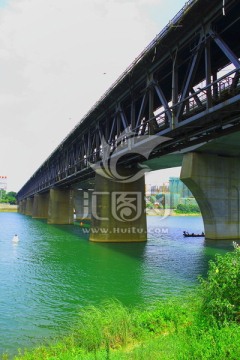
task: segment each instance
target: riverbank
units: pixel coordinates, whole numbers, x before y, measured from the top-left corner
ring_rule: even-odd
[[[179,213],[177,212],[173,209],[146,209],[146,215],[151,216],[159,216],[163,217],[172,216],[196,216],[201,217],[201,213]]]
[[[146,215],[151,216],[193,216],[201,216],[201,213],[178,213],[173,209],[146,209]],[[0,204],[0,212],[17,212],[18,210],[18,206],[16,205],[4,204]]]
[[[115,300],[105,302],[98,306],[88,306],[80,312],[79,319],[72,329],[69,335],[60,341],[28,351],[19,351],[19,355],[15,356],[13,360],[97,360],[109,359],[114,360],[160,359],[165,360],[184,360],[193,359],[204,360],[208,359],[215,360],[234,360],[240,357],[239,339],[240,335],[240,311],[239,286],[238,281],[240,273],[240,247],[234,242],[235,250],[223,256],[217,256],[214,262],[209,262],[209,271],[206,279],[200,278],[200,284],[195,291],[195,296],[176,296],[169,301],[162,300],[152,305],[130,308],[124,306],[119,302]],[[9,355],[3,354],[2,359],[7,360]]]
[[[229,324],[223,327],[211,326],[198,318],[200,303],[199,299],[186,300],[177,298],[169,303],[159,302],[151,307],[129,309],[115,301],[109,301],[98,307],[91,306],[81,312],[78,325],[69,336],[48,346],[41,346],[33,350],[20,351],[14,360],[97,360],[135,360],[140,359],[183,360],[194,359],[203,360],[207,359],[216,360],[235,359],[240,358],[239,338],[240,334],[240,326],[235,323]],[[8,355],[4,354],[1,359],[8,360]]]
[[[18,207],[17,205],[13,205],[0,203],[0,212],[16,212],[18,211]]]

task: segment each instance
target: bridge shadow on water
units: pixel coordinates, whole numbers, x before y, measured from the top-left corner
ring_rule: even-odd
[[[90,228],[90,221],[80,223],[75,221],[73,225],[53,225],[55,224],[48,225],[46,220],[40,219],[33,219],[33,220],[49,226],[53,229],[59,230],[75,238],[75,240],[80,241],[82,245],[84,244],[91,248],[98,248],[98,252],[102,248],[105,252],[108,248],[108,250],[121,253],[129,257],[141,260],[143,259],[146,253],[146,249],[149,245],[151,241],[141,242],[93,242],[89,240]],[[211,253],[220,252],[220,253],[233,250],[233,241],[229,240],[214,240],[205,238],[205,239],[196,240],[197,238],[193,242],[201,241],[203,249],[207,249]],[[172,241],[177,240],[179,245],[190,244],[186,239],[180,237],[179,234],[182,234],[182,229],[180,228],[174,230],[179,232],[177,239],[175,234],[168,234],[165,236],[161,236],[161,240],[172,237]],[[240,239],[235,241],[240,245]]]
[[[110,250],[108,251],[121,253],[124,255],[141,260],[144,256],[145,251],[147,244],[147,242],[93,242],[89,240],[90,227],[91,226],[83,228],[80,224],[76,222],[70,229],[66,227],[66,231],[68,231],[72,233],[80,238],[80,240],[85,240],[90,243],[89,244],[90,247],[97,247],[99,252],[101,247],[103,251]],[[86,223],[88,224],[90,225],[90,223]],[[88,232],[86,230],[87,228]]]
[[[45,220],[27,218],[29,224],[33,231],[37,231],[39,240],[43,242],[42,246],[36,244],[32,244],[31,249],[35,257],[39,257],[39,250],[42,257],[50,263],[64,261],[65,265],[71,267],[75,266],[77,271],[89,272],[94,278],[100,274],[105,274],[107,278],[111,273],[112,282],[116,281],[116,276],[119,276],[119,271],[126,273],[125,276],[131,276],[136,283],[141,281],[139,276],[140,272],[146,276],[151,278],[153,283],[157,281],[161,282],[163,278],[167,278],[170,283],[174,279],[179,279],[179,283],[184,279],[188,279],[193,283],[201,273],[204,277],[207,272],[209,260],[213,260],[216,254],[223,254],[234,249],[232,240],[213,240],[201,238],[184,238],[182,234],[187,225],[189,226],[189,219],[185,217],[171,217],[160,223],[156,217],[150,217],[148,220],[149,229],[154,229],[154,225],[158,229],[168,229],[168,233],[153,234],[148,232],[148,242],[114,243],[102,243],[89,241],[89,223],[80,225],[77,221],[74,225],[48,225]],[[191,229],[197,232],[201,231],[202,227],[202,221],[191,218]]]
[[[53,224],[49,225],[45,219],[33,219],[31,220],[36,221],[51,227],[53,229],[59,230],[66,233],[66,235],[73,236],[76,240],[81,241],[81,245],[86,245],[92,249],[94,248],[98,248],[98,253],[102,247],[102,249],[105,253],[107,250],[121,253],[126,256],[141,260],[144,256],[145,250],[148,242],[117,242],[119,243],[113,242],[93,242],[89,240],[90,228],[90,222],[86,222],[82,225],[78,222],[76,222],[72,225],[57,225]]]

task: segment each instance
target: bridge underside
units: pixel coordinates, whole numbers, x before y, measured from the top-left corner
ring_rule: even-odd
[[[153,170],[157,170],[175,166],[182,166],[180,178],[191,191],[199,205],[203,218],[206,238],[213,239],[240,239],[240,137],[240,131],[236,133],[222,137],[183,151],[167,155],[161,158],[156,158],[145,163]]]
[[[152,171],[157,170],[170,168],[175,167],[182,166],[183,159],[185,154],[190,152],[194,152],[204,154],[210,154],[223,156],[230,157],[239,157],[240,153],[240,132],[235,132],[235,133],[211,140],[207,142],[186,148],[181,151],[179,151],[146,161],[143,164],[147,165]]]

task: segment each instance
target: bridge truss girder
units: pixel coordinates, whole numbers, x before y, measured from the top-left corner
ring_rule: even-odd
[[[169,24],[168,30],[162,38],[156,40],[144,55],[96,105],[66,138],[35,173],[18,193],[19,200],[32,196],[36,193],[45,191],[54,186],[67,186],[80,181],[94,174],[90,165],[102,160],[105,145],[112,151],[126,140],[123,134],[131,132],[133,143],[143,136],[149,136],[153,135],[169,137],[169,141],[163,142],[152,151],[151,157],[159,156],[223,135],[240,127],[240,85],[239,80],[240,60],[240,44],[234,36],[240,25],[240,6],[237,0],[228,1],[226,5],[226,16],[222,15],[219,1],[196,1],[191,2],[189,11],[181,15],[173,25]],[[123,158],[127,166],[131,166],[131,156]],[[198,12],[201,7],[202,14],[195,22]]]

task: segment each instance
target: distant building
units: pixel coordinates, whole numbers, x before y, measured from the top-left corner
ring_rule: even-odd
[[[160,193],[165,193],[169,192],[169,185],[168,183],[164,183],[161,185],[156,185],[146,184],[145,187],[145,192],[147,196],[154,195],[156,195]]]
[[[193,197],[192,193],[190,191],[187,187],[180,179],[181,178],[175,177],[170,177],[169,180],[169,192],[173,194],[178,194],[183,198],[188,198]]]
[[[5,191],[7,190],[7,176],[0,176],[0,198],[1,200],[4,192]]]
[[[3,175],[5,176],[0,175],[0,189],[3,190],[7,190],[7,176]]]
[[[186,204],[186,203],[194,205],[197,204],[197,203],[194,197],[191,192],[183,182],[177,177],[170,177],[169,179],[169,183],[170,203],[170,207],[172,208],[176,208],[178,204],[183,203],[181,204]]]
[[[191,192],[183,182],[177,177],[170,177],[168,182],[164,183],[161,185],[156,185],[146,184],[145,189],[147,200],[151,202],[150,198],[152,197],[156,198],[154,205],[160,208],[169,208],[173,209],[177,207],[178,204],[196,205],[197,203],[194,197]]]
[[[7,176],[0,176],[0,190],[5,190],[6,192],[7,188]]]

